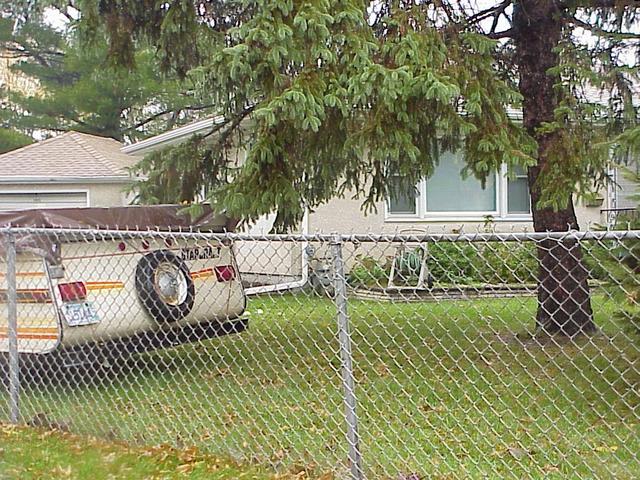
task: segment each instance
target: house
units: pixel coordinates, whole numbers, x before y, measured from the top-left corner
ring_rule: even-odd
[[[432,176],[420,182],[415,191],[401,192],[395,198],[376,203],[377,212],[364,215],[360,208],[361,202],[347,197],[334,199],[310,212],[302,229],[314,233],[328,233],[336,231],[346,233],[396,233],[405,230],[428,230],[432,232],[471,231],[486,227],[489,222],[496,231],[532,231],[532,221],[526,174],[523,169],[513,172],[516,178],[510,178],[505,167],[487,180],[484,188],[476,178],[463,178],[460,173],[464,165],[460,155],[450,153],[442,156]],[[628,203],[630,185],[621,182],[617,185],[613,183],[592,202],[580,201],[575,202],[577,218],[581,229],[593,228],[597,225],[605,225],[608,219],[608,212]],[[216,122],[217,118],[209,118],[169,131],[134,144],[123,147],[122,152],[142,158],[145,154],[180,142],[193,135],[207,133]],[[259,234],[268,231],[268,221],[259,222]],[[611,174],[623,178],[613,168]]]
[[[464,231],[472,232],[489,227],[496,231],[533,231],[526,174],[523,169],[510,176],[504,167],[487,181],[485,187],[475,178],[463,178],[460,173],[463,166],[462,156],[450,153],[442,156],[432,176],[420,182],[415,191],[400,192],[391,200],[377,202],[377,213],[363,214],[360,201],[349,198],[336,198],[308,213],[300,227],[301,233],[416,233],[428,231],[436,233]],[[314,262],[322,265],[322,250],[312,261],[307,254],[306,244],[284,245],[279,242],[242,242],[238,247],[238,262],[244,279],[251,279],[249,283],[260,285],[277,284],[276,289],[287,289],[304,283]],[[574,203],[580,228],[585,229],[605,224],[612,218],[610,213],[628,199],[629,185],[622,192],[620,185],[613,183],[591,203],[581,200]],[[149,153],[181,142],[196,134],[205,134],[222,119],[216,116],[186,125],[122,148],[123,153],[141,158]],[[265,217],[249,228],[248,233],[267,234],[273,224],[273,216]],[[356,261],[357,252],[346,252],[347,269]],[[255,291],[269,291],[270,286],[256,287]],[[394,254],[389,249],[381,255]],[[617,175],[614,168],[611,175]],[[517,117],[518,111],[511,114]]]
[[[131,184],[131,177],[127,169],[136,162],[136,158],[121,152],[122,144],[114,139],[76,132],[68,132],[61,135],[14,150],[0,155],[0,211],[35,208],[100,207],[125,205],[131,202],[126,190]]]

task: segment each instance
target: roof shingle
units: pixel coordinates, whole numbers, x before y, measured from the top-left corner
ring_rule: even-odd
[[[0,156],[0,178],[6,182],[12,178],[30,178],[39,179],[43,178],[62,179],[66,178],[93,179],[121,177],[124,181],[130,177],[127,168],[135,164],[139,159],[121,152],[122,144],[114,139],[81,133],[72,131],[22,148],[5,153]]]

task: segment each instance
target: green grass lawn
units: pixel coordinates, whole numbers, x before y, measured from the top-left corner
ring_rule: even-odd
[[[615,306],[603,297],[593,296],[596,319],[606,335],[559,344],[551,341],[540,344],[527,340],[526,333],[534,328],[535,298],[462,300],[403,304],[350,301],[353,346],[363,462],[369,478],[402,478],[414,473],[423,478],[640,478],[640,363],[637,339],[624,334],[612,315]],[[86,375],[84,385],[39,387],[23,395],[24,420],[37,415],[81,433],[117,438],[139,444],[167,443],[180,447],[195,445],[207,452],[282,471],[305,472],[314,477],[329,472],[342,479],[346,470],[341,380],[334,307],[329,299],[289,295],[250,299],[251,324],[248,332],[142,356],[117,373]]]
[[[200,454],[194,449],[179,451],[165,446],[142,449],[59,432],[20,428],[0,424],[0,479],[5,480],[78,479],[76,480],[159,479],[167,480],[185,478],[215,480],[233,480],[237,479],[260,480],[294,478],[290,476],[279,476],[251,467],[242,467],[231,461]]]

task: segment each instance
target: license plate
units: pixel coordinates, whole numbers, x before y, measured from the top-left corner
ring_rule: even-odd
[[[67,303],[63,304],[63,309],[65,320],[69,326],[79,326],[97,323],[100,321],[96,311],[90,303],[85,302],[83,303]]]

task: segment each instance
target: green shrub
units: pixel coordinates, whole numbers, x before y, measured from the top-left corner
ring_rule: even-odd
[[[430,245],[428,266],[434,281],[439,283],[488,284],[496,284],[505,283],[514,284],[533,283],[537,282],[538,262],[534,245],[530,242],[523,243],[507,242],[503,243],[491,242],[480,243],[462,242],[443,242]]]
[[[523,243],[507,242],[503,243],[491,242],[482,243],[460,242],[440,242],[427,244],[427,277],[437,284],[457,284],[461,285],[480,284],[498,284],[502,283],[517,284],[533,283],[537,281],[538,264],[535,247],[531,242]],[[387,258],[378,259],[371,256],[358,257],[358,263],[351,269],[348,279],[349,284],[353,286],[386,286],[390,273],[392,260]],[[419,277],[422,260],[422,253],[417,248],[404,252],[401,256],[396,258],[394,283],[398,285],[416,285]]]
[[[429,244],[428,249],[428,260],[427,265],[429,272],[434,282],[447,284],[454,283],[468,283],[479,280],[474,262],[477,256],[477,251],[473,244],[458,242],[457,243],[447,242],[437,243]]]
[[[596,242],[585,254],[585,262],[590,270],[591,276],[603,282],[604,287],[617,303],[617,308],[615,314],[630,330],[636,333],[640,332],[640,241],[635,239],[627,239]],[[640,229],[640,221],[631,217],[627,226],[631,229],[636,230]]]
[[[352,268],[348,275],[347,280],[348,284],[353,287],[366,286],[386,286],[389,274],[389,268],[385,264],[381,265],[377,259],[370,256],[358,257],[357,264]]]
[[[539,265],[536,251],[536,247],[533,242],[525,242],[521,243],[513,242],[497,243],[493,242],[482,245],[481,265],[479,269],[485,282],[493,284],[505,283],[514,284],[527,284],[536,283],[538,275]]]

